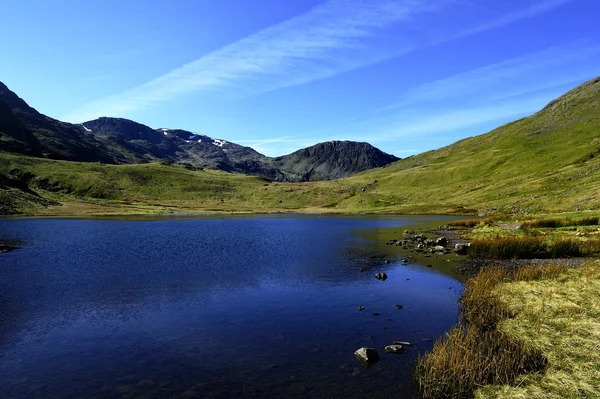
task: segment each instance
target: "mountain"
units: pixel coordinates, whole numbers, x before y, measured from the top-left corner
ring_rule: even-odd
[[[20,181],[44,195],[75,205],[74,209],[89,207],[95,212],[120,211],[127,212],[139,205],[139,212],[167,212],[175,207],[193,211],[219,210],[230,211],[283,211],[403,213],[466,213],[489,214],[499,213],[520,214],[568,211],[590,212],[596,215],[600,207],[600,78],[596,78],[577,87],[553,101],[537,113],[502,126],[488,133],[464,139],[445,147],[403,159],[381,168],[370,169],[341,180],[297,183],[270,183],[256,177],[207,169],[202,170],[167,164],[99,165],[95,163],[59,161],[0,153],[0,171],[11,179]],[[298,161],[290,163],[298,167],[303,158],[312,157],[311,162],[318,165],[320,150],[316,150],[298,154]],[[204,140],[204,136],[186,137],[188,133],[173,131],[182,141]],[[268,160],[281,163],[272,167],[286,168],[285,157]],[[285,173],[302,175],[310,168]],[[211,142],[211,146],[220,148],[221,141]],[[343,152],[349,149],[329,150],[324,151]],[[343,147],[342,143],[324,144]]]
[[[291,176],[296,176],[298,181],[316,181],[347,177],[366,170],[387,165],[398,160],[395,156],[385,153],[367,143],[346,141],[330,141],[299,150],[291,154],[276,158],[272,161],[278,168],[285,171]]]
[[[387,164],[399,159],[365,143],[345,142],[324,143],[278,158],[267,157],[248,147],[180,129],[155,129],[128,119],[104,117],[76,125],[55,120],[39,113],[0,82],[0,149],[12,153],[72,161],[97,162],[116,164],[159,162],[184,164],[191,168],[206,168],[253,175],[276,181],[296,181],[325,180],[348,176],[354,173]]]

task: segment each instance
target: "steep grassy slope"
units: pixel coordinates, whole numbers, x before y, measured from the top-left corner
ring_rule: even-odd
[[[348,179],[367,187],[363,194],[341,202],[339,206],[345,208],[400,207],[404,205],[425,204],[453,204],[482,211],[533,212],[544,210],[562,210],[597,209],[600,205],[600,77],[571,91],[549,104],[542,110],[534,115],[503,126],[487,134],[462,140],[447,147],[408,158],[382,169],[365,172]]]
[[[182,167],[157,164],[111,166],[94,163],[75,163],[4,154],[0,154],[0,171],[19,179],[43,194],[50,192],[53,199],[96,198],[121,204],[133,202],[166,205],[195,210],[209,209],[230,210],[323,210],[340,212],[421,213],[533,213],[599,209],[600,202],[600,77],[584,84],[554,101],[534,115],[503,126],[487,134],[466,139],[449,146],[405,159],[390,165],[334,181],[301,183],[270,183],[255,177],[212,171],[190,171]]]

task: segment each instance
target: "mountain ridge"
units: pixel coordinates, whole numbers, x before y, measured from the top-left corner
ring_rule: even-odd
[[[156,162],[179,163],[195,168],[206,168],[253,175],[276,181],[293,181],[326,180],[347,176],[369,169],[386,165],[399,159],[366,143],[344,142],[341,146],[322,143],[315,145],[309,152],[300,150],[285,156],[274,158],[268,157],[250,148],[225,140],[215,138],[181,129],[160,128],[156,129],[134,121],[122,118],[104,117],[78,124],[71,124],[48,117],[40,113],[0,82],[0,149],[14,153],[61,160],[122,164]],[[331,162],[322,156],[325,151]],[[318,154],[318,159],[312,159],[312,154]]]

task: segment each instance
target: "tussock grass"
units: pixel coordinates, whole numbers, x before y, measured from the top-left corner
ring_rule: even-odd
[[[564,267],[551,265],[549,266],[511,270],[504,268],[485,268],[475,277],[467,282],[461,301],[461,315],[464,321],[454,328],[442,339],[435,343],[432,351],[419,359],[415,379],[424,398],[471,398],[476,388],[490,384],[501,385],[514,384],[522,373],[537,373],[545,368],[548,361],[541,351],[497,328],[497,324],[510,317],[514,317],[516,312],[501,301],[495,293],[497,286],[510,281],[534,281],[555,278],[566,272]]]
[[[589,226],[598,225],[600,220],[600,217],[585,217],[583,218],[577,219],[572,221],[570,225],[577,226]]]
[[[547,242],[544,237],[527,235],[528,236],[512,236],[498,237],[491,239],[480,239],[472,241],[469,252],[469,256],[473,258],[509,259],[516,258],[527,259],[542,258],[555,258],[589,256],[600,253],[600,239],[591,239],[560,237],[551,242]]]
[[[524,223],[522,227],[525,229],[536,228],[556,228],[565,226],[566,219],[552,218],[550,219],[538,219],[530,221]]]
[[[513,237],[500,237],[493,239],[486,239],[474,240],[471,244],[469,251],[469,256],[475,258],[492,258],[499,259],[522,258],[529,259],[542,257],[546,257],[546,245],[543,239],[539,237],[531,237],[527,236]]]
[[[523,223],[522,228],[528,230],[534,228],[555,228],[575,226],[593,226],[599,224],[600,217],[586,217],[575,219],[563,218],[536,219]]]
[[[470,219],[450,221],[447,226],[454,227],[465,227],[470,228],[481,225],[489,225],[495,222],[504,218],[504,216],[492,216],[487,218],[475,219]]]
[[[585,244],[580,240],[569,238],[560,238],[555,241],[549,246],[548,253],[549,257],[555,258],[576,257],[582,256],[584,251],[582,251],[582,244]]]
[[[443,398],[469,398],[473,396],[474,389],[489,384],[509,384],[514,382],[519,374],[538,371],[544,368],[547,362],[542,354],[527,347],[522,342],[509,340],[502,334],[495,331],[482,331],[473,326],[453,328],[443,339],[435,343],[432,351],[423,358],[419,359],[418,371],[416,376],[422,397],[426,399]]]
[[[471,228],[476,226],[480,224],[481,223],[481,219],[465,219],[467,220],[462,220],[450,221],[447,226],[454,227],[466,227]]]

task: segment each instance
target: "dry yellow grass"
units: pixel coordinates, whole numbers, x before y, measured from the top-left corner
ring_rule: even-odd
[[[524,375],[518,378],[513,386],[487,386],[476,391],[476,398],[497,398],[501,399],[516,398],[552,399],[565,398],[600,398],[600,261],[585,265],[579,269],[570,269],[553,278],[527,282],[521,281],[504,283],[496,287],[494,294],[510,313],[514,313],[516,317],[503,320],[498,324],[497,329],[508,337],[522,342],[529,347],[542,353],[548,360],[546,372],[540,375]]]

